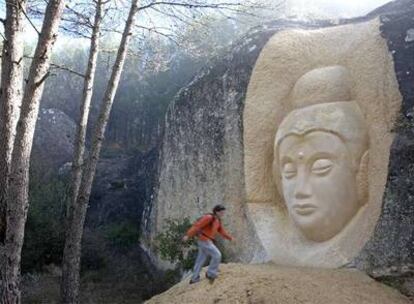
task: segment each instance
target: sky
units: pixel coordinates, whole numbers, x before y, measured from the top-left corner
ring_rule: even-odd
[[[364,15],[376,8],[391,1],[387,0],[287,0],[290,12],[291,13],[299,17],[303,17],[311,15],[322,15],[322,17],[339,18],[349,18]]]
[[[350,18],[364,15],[376,8],[390,1],[391,0],[284,0],[286,4],[285,12],[281,15],[285,17],[292,16],[301,19],[315,18],[319,19],[328,18]],[[36,40],[37,36],[35,32],[31,26],[27,24],[25,38],[26,42],[32,43]],[[0,0],[0,18],[4,13],[4,0]],[[274,5],[276,1],[284,1],[282,0],[263,0]],[[40,29],[41,25],[37,23],[36,25]],[[59,39],[62,40],[66,40],[66,44],[68,39]],[[233,0],[237,2],[241,0]],[[224,2],[230,2],[228,0]]]

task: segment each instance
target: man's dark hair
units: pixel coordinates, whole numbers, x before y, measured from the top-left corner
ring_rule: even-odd
[[[217,205],[213,208],[213,213],[215,214],[220,211],[225,210],[227,209],[223,206],[224,205],[219,204]]]

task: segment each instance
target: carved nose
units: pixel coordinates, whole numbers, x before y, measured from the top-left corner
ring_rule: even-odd
[[[299,173],[295,190],[295,198],[298,199],[302,199],[309,198],[311,195],[311,187],[308,180],[307,174],[301,173]]]

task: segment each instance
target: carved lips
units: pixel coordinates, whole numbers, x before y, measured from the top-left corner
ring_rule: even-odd
[[[304,203],[306,204],[295,204],[292,206],[296,213],[303,216],[310,215],[316,211],[317,207],[315,205],[308,203]]]

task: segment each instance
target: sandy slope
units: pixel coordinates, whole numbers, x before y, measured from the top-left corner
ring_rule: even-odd
[[[335,304],[406,304],[411,303],[408,299],[393,289],[375,281],[359,271],[351,270],[338,270],[282,267],[271,264],[252,265],[234,264],[226,264],[221,266],[221,272],[219,278],[211,285],[206,278],[197,284],[189,285],[188,279],[176,285],[166,292],[153,298],[145,303],[150,304],[160,303],[177,304],[196,303],[207,304],[213,303],[232,304]]]

